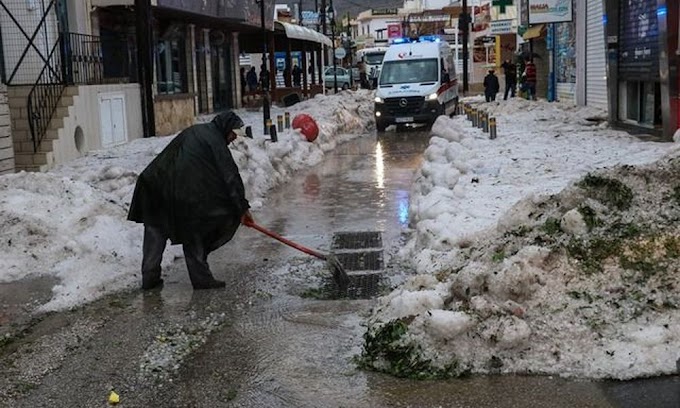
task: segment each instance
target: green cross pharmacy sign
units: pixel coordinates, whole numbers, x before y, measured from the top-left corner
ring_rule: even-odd
[[[506,13],[506,8],[513,5],[514,0],[492,0],[492,6],[496,7],[496,6],[500,7],[500,13],[502,14]]]

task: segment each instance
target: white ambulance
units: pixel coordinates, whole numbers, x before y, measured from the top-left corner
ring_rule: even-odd
[[[434,36],[424,36],[415,41],[407,39],[396,42],[388,48],[384,58],[375,98],[375,118],[377,131],[382,132],[390,125],[395,124],[423,123],[432,124],[441,114],[453,115],[458,101],[458,85],[452,53],[449,44]]]

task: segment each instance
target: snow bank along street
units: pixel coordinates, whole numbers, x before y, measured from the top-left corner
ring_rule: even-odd
[[[680,165],[677,144],[645,142],[589,119],[603,114],[587,109],[515,99],[508,102],[478,104],[498,119],[499,137],[493,141],[462,117],[437,119],[424,162],[413,184],[411,220],[415,233],[401,255],[414,260],[419,274],[381,300],[371,316],[363,357],[363,364],[399,375],[418,377],[459,375],[463,373],[536,373],[582,377],[627,379],[675,372],[680,352],[680,275],[680,183],[676,180]]]
[[[53,288],[53,298],[40,310],[58,310],[90,301],[110,292],[140,285],[139,271],[141,259],[142,227],[125,219],[137,176],[146,166],[170,141],[172,137],[137,139],[120,147],[92,153],[78,160],[61,166],[46,174],[22,173],[0,177],[0,251],[4,254],[0,260],[0,282],[8,282],[34,276],[49,275],[59,278],[60,283]],[[288,108],[292,118],[298,113],[307,113],[317,120],[320,130],[319,138],[311,144],[297,131],[287,130],[279,134],[277,143],[271,143],[262,133],[262,112],[237,111],[246,124],[253,127],[254,139],[240,139],[231,146],[233,156],[239,166],[251,206],[256,210],[269,190],[290,178],[299,169],[319,163],[327,151],[334,149],[337,144],[363,134],[372,120],[372,94],[368,91],[343,92],[333,96],[320,96]],[[175,246],[166,251],[164,265],[182,255],[181,246]],[[274,120],[284,109],[273,108],[271,114]]]

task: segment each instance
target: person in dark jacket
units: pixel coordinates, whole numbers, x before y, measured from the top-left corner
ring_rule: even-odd
[[[270,84],[270,76],[269,72],[266,68],[266,64],[262,64],[259,78],[260,82],[260,85],[263,91],[265,90],[269,90]]]
[[[255,92],[257,89],[258,83],[258,79],[255,67],[251,67],[246,76],[246,80],[248,88],[248,92]]]
[[[295,64],[292,71],[293,83],[295,87],[299,87],[301,86],[302,78],[303,71],[302,70],[297,64]]]
[[[511,93],[511,97],[516,97],[517,73],[517,69],[516,65],[510,60],[505,60],[501,66],[504,70],[505,80],[505,87],[504,100],[508,100],[508,94]]]
[[[239,135],[244,124],[240,118],[230,110],[218,115],[209,123],[194,125],[181,132],[170,143],[141,173],[137,181],[128,216],[128,220],[144,224],[144,233],[142,271],[142,288],[147,291],[163,284],[161,277],[161,262],[168,238],[173,244],[182,244],[189,276],[194,289],[207,289],[225,287],[225,282],[214,279],[207,262],[208,254],[231,240],[241,223],[252,221],[243,183],[237,166],[227,146]]]
[[[247,86],[246,76],[245,69],[246,68],[242,67],[240,69],[240,77],[241,95],[242,97],[246,94]]]
[[[495,74],[495,70],[491,69],[487,75],[484,80],[484,86],[485,92],[486,102],[495,101],[496,95],[499,91],[500,88],[499,81]]]

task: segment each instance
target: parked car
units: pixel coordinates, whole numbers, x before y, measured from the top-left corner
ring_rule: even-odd
[[[344,68],[340,67],[336,67],[337,83],[337,88],[345,90],[350,88],[352,83],[350,71]],[[333,67],[329,67],[324,70],[324,83],[326,88],[330,89],[334,88],[334,84],[335,78],[334,74]]]

